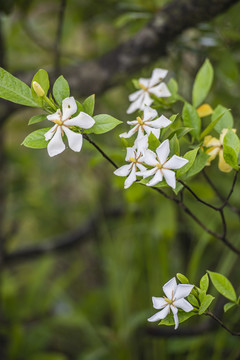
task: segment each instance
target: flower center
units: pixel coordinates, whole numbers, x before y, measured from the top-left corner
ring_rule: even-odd
[[[162,169],[163,165],[159,163],[157,163],[156,166],[157,168]]]
[[[144,123],[142,119],[140,118],[142,117],[137,117],[137,122],[138,120],[139,125],[143,125]]]
[[[149,90],[148,89],[147,87],[140,83],[139,84],[140,88],[144,90],[145,91]]]
[[[56,124],[61,126],[62,124],[63,126],[63,121],[61,120],[57,120],[59,119],[55,120],[52,122],[56,123]]]
[[[166,297],[164,297],[164,300],[170,305],[172,305],[174,300],[172,300]]]
[[[137,159],[136,159],[132,157],[130,157],[129,160],[130,161],[134,163],[137,163]]]

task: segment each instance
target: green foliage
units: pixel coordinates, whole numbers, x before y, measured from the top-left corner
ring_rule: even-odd
[[[186,177],[189,178],[196,175],[197,174],[202,171],[202,170],[205,166],[209,158],[209,155],[200,150],[198,155],[197,155],[195,160],[192,166],[188,172],[186,173]]]
[[[193,106],[188,103],[185,103],[184,105],[182,114],[183,120],[185,127],[190,128],[192,128],[191,133],[193,137],[194,138],[199,139],[200,135],[201,127],[201,120],[196,110]]]
[[[83,130],[87,133],[102,134],[107,132],[113,129],[123,121],[118,120],[115,118],[109,115],[105,114],[100,114],[95,116],[94,117],[95,123],[92,128],[91,128],[87,130]]]
[[[50,127],[48,128],[43,128],[35,131],[31,133],[26,137],[22,143],[25,147],[36,149],[40,149],[45,148],[47,147],[48,141],[46,141],[44,136],[46,132],[50,130],[52,128]]]
[[[151,132],[148,138],[148,147],[150,150],[155,151],[160,144],[160,142],[152,132]]]
[[[205,99],[207,96],[211,87],[213,79],[213,69],[211,64],[207,58],[204,63],[198,72],[196,76],[195,81],[193,86],[192,99],[194,108],[195,107],[197,107],[202,104]]]
[[[204,295],[201,299],[199,310],[199,315],[202,315],[208,308],[211,304],[214,299],[214,297],[209,294],[204,294]]]
[[[200,136],[200,140],[204,139],[204,137],[208,135],[215,127],[216,130],[216,127],[221,118],[223,117],[226,111],[229,111],[227,110],[223,110],[223,111],[220,115],[215,118],[214,117],[213,115],[212,121],[204,130],[201,134]],[[214,113],[213,114],[214,116]]]
[[[45,70],[41,69],[34,75],[34,76],[32,80],[31,87],[32,95],[35,102],[39,104],[40,107],[44,107],[45,102],[43,98],[38,96],[33,88],[33,83],[34,81],[38,83],[41,87],[45,93],[46,97],[50,86],[48,74]]]
[[[209,278],[207,273],[201,278],[200,283],[200,289],[205,291],[207,292],[209,285]]]
[[[213,124],[214,122],[214,129],[220,134],[222,130],[223,129],[228,128],[232,128],[233,126],[233,118],[231,113],[230,110],[221,105],[218,105],[215,109],[212,115],[211,120]],[[216,124],[215,121],[220,117],[218,116],[221,116],[219,120]]]
[[[225,162],[234,168],[238,170],[238,156],[240,149],[240,142],[238,137],[232,130],[228,130],[228,131],[224,137],[223,142],[223,155]]]
[[[28,121],[28,125],[36,124],[37,123],[41,122],[47,118],[47,115],[45,114],[39,114],[41,115],[36,115],[30,118],[29,123]]]
[[[224,312],[226,312],[235,306],[236,306],[236,303],[232,302],[229,302],[225,304],[224,307]]]
[[[216,272],[208,271],[208,273],[214,286],[218,292],[228,299],[234,302],[236,302],[237,301],[237,297],[234,289],[230,281],[223,275]]]
[[[23,82],[18,79],[2,68],[0,68],[0,97],[6,100],[22,105],[33,107],[37,107],[39,106],[35,101],[32,96],[31,89]]]
[[[189,171],[189,170],[193,165],[197,155],[199,148],[196,148],[196,149],[188,151],[183,157],[188,160],[188,163],[186,164],[181,168],[177,170],[176,175],[178,177],[182,176],[183,175],[187,172]]]
[[[84,101],[82,107],[83,105],[83,111],[90,115],[91,116],[92,116],[94,112],[95,100],[95,96],[94,94],[90,96]]]
[[[62,101],[66,98],[70,96],[70,89],[67,81],[62,75],[58,77],[53,86],[53,95],[56,101],[61,108],[62,105]]]
[[[179,281],[183,284],[189,284],[189,282],[188,278],[184,275],[180,273],[177,273],[176,275]]]
[[[197,315],[196,313],[192,311],[187,313],[181,310],[179,310],[178,313],[179,324],[182,324],[180,323],[184,322],[193,316]],[[166,318],[160,321],[159,325],[162,325],[171,326],[175,324],[174,319],[172,313],[169,313]]]

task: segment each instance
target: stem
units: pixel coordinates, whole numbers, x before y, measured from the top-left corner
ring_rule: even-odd
[[[57,106],[45,95],[43,95],[43,98],[54,111],[57,111]]]
[[[66,6],[67,0],[61,0],[59,9],[58,22],[56,37],[55,44],[54,60],[55,66],[55,77],[57,77],[60,72],[60,68],[61,50],[61,42],[63,27],[64,21],[64,17]]]
[[[220,324],[220,326],[230,333],[231,335],[236,336],[240,336],[240,332],[237,332],[233,331],[226,326],[218,317],[211,312],[209,311],[210,312],[206,312],[205,315],[209,316],[214,319],[214,320]]]

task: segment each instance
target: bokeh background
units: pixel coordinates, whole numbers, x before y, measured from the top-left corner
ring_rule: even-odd
[[[154,313],[150,296],[162,296],[162,285],[178,272],[184,273],[196,285],[207,269],[220,272],[229,277],[239,292],[239,259],[218,241],[205,233],[173,203],[147,188],[136,184],[127,190],[123,190],[123,180],[113,175],[113,169],[86,141],[79,155],[68,149],[59,156],[50,159],[46,150],[31,150],[21,146],[23,139],[39,125],[26,126],[30,117],[37,114],[37,110],[22,107],[8,113],[1,125],[1,176],[0,180],[1,218],[0,238],[7,254],[1,265],[0,316],[1,360],[116,360],[177,359],[196,360],[204,358],[213,360],[224,359],[232,360],[240,358],[240,341],[212,323],[208,328],[209,319],[195,317],[180,326],[179,333],[164,326],[159,333],[149,332],[146,319]],[[53,81],[62,69],[100,56],[130,38],[148,22],[160,8],[170,1],[154,0],[85,0],[51,1],[20,0],[3,2],[0,6],[1,62],[7,70],[21,77],[24,73],[33,74],[40,68],[51,72]],[[168,46],[167,54],[132,76],[137,78],[141,76],[149,77],[154,67],[167,68],[179,84],[179,93],[190,100],[193,81],[197,71],[207,56],[212,63],[215,71],[214,84],[208,101],[214,109],[219,103],[232,110],[235,127],[239,129],[240,97],[240,3],[208,23],[202,23],[186,31]],[[95,135],[94,139],[119,165],[123,164],[125,152],[118,135],[127,129],[126,121],[133,118],[125,113],[128,106],[128,96],[134,89],[130,78],[97,95],[95,114],[107,113],[123,121],[122,125],[106,135]],[[220,173],[215,162],[205,171],[224,197],[228,195],[234,173]],[[221,222],[216,214],[187,196],[187,203],[205,224],[217,231],[221,229]],[[191,180],[191,187],[204,199],[217,204],[217,197],[201,174]],[[239,245],[239,216],[226,208],[229,236],[233,242]],[[240,315],[235,308],[224,316],[221,312],[223,301],[216,297],[214,310],[219,313],[230,327],[239,325]],[[56,37],[62,6],[64,6],[60,54],[56,59]],[[51,251],[49,244],[73,240],[75,245],[63,247],[61,251]],[[240,187],[238,183],[231,201],[234,206],[240,206]],[[76,90],[73,95],[78,98]]]

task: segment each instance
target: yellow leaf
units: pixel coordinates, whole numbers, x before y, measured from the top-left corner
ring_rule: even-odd
[[[212,107],[208,104],[205,104],[201,105],[201,106],[197,108],[198,115],[201,117],[205,117],[212,114],[213,112],[213,111]]]

